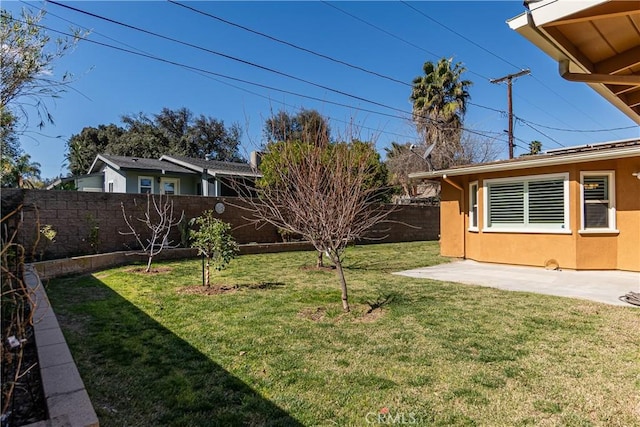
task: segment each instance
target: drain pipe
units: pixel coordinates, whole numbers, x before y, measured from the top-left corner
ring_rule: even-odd
[[[559,66],[559,74],[566,80],[574,82],[596,83],[618,85],[640,86],[640,76],[636,75],[621,75],[599,74],[593,74],[573,73],[569,71],[569,65],[570,63],[568,59],[563,59],[558,62]]]
[[[461,203],[464,207],[464,189],[459,185],[453,181],[444,173],[441,178],[447,183],[457,189],[461,192]],[[466,259],[466,231],[464,219],[464,213],[463,218],[462,226],[463,228],[462,232],[463,242],[463,259]]]

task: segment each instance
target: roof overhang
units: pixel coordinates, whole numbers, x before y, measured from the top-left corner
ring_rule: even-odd
[[[449,176],[458,176],[485,173],[527,169],[568,164],[633,157],[640,157],[640,145],[633,145],[635,146],[623,147],[614,149],[579,152],[569,154],[557,155],[546,154],[534,156],[527,158],[519,158],[512,161],[506,161],[478,164],[448,169],[439,171],[414,173],[408,176],[412,179],[426,179],[445,178]]]
[[[637,123],[640,124],[640,9],[638,1],[585,0],[578,1],[558,0],[547,0],[535,1],[524,1],[530,11],[507,21],[511,29],[516,31],[558,62],[559,72],[562,77],[570,81],[577,81],[586,83]]]
[[[114,163],[108,159],[99,154],[98,154],[91,165],[88,171],[88,174],[96,173],[99,172],[99,168],[101,167],[101,164],[106,164],[116,170],[120,170],[120,166]]]

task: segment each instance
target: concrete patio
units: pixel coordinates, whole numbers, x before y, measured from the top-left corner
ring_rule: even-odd
[[[482,263],[471,260],[461,260],[435,266],[398,272],[394,274],[418,278],[455,282],[490,287],[505,290],[530,292],[584,299],[615,305],[640,308],[640,307],[620,300],[619,297],[623,296],[629,292],[640,292],[640,273],[621,271],[585,271],[563,270],[549,270],[539,267],[532,267]]]

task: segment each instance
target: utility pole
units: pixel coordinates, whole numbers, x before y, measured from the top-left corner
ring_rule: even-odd
[[[524,69],[517,73],[512,74],[499,78],[490,80],[491,83],[500,83],[507,80],[508,96],[508,117],[509,123],[508,134],[509,140],[508,144],[509,148],[509,158],[512,159],[513,158],[514,146],[513,123],[512,96],[512,80],[519,77],[530,74],[530,69]]]

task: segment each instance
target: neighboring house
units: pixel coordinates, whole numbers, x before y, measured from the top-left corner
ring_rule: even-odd
[[[445,170],[412,174],[411,178],[436,179],[441,182],[441,255],[487,262],[580,269],[612,269],[640,271],[640,138],[548,151],[544,154],[488,163],[456,167]],[[524,1],[531,11],[509,21],[510,26],[558,61],[561,76],[572,81],[585,82],[640,125],[640,42],[638,2],[584,0],[579,2],[569,1],[543,0],[538,2]]]
[[[88,174],[66,178],[52,184],[49,189],[60,188],[61,184],[72,183],[78,191],[90,191],[122,193],[141,193],[183,195],[225,196],[238,196],[232,187],[231,180],[242,182],[255,179],[260,176],[252,165],[247,163],[225,162],[174,156],[163,156],[159,159],[154,159],[98,154],[89,169]]]
[[[98,154],[88,171],[89,174],[100,173],[104,176],[102,188],[104,192],[121,193],[145,193],[179,195],[197,195],[197,185],[200,181],[199,177],[190,170],[175,164],[155,159]],[[81,187],[77,188],[81,191],[86,191]]]

